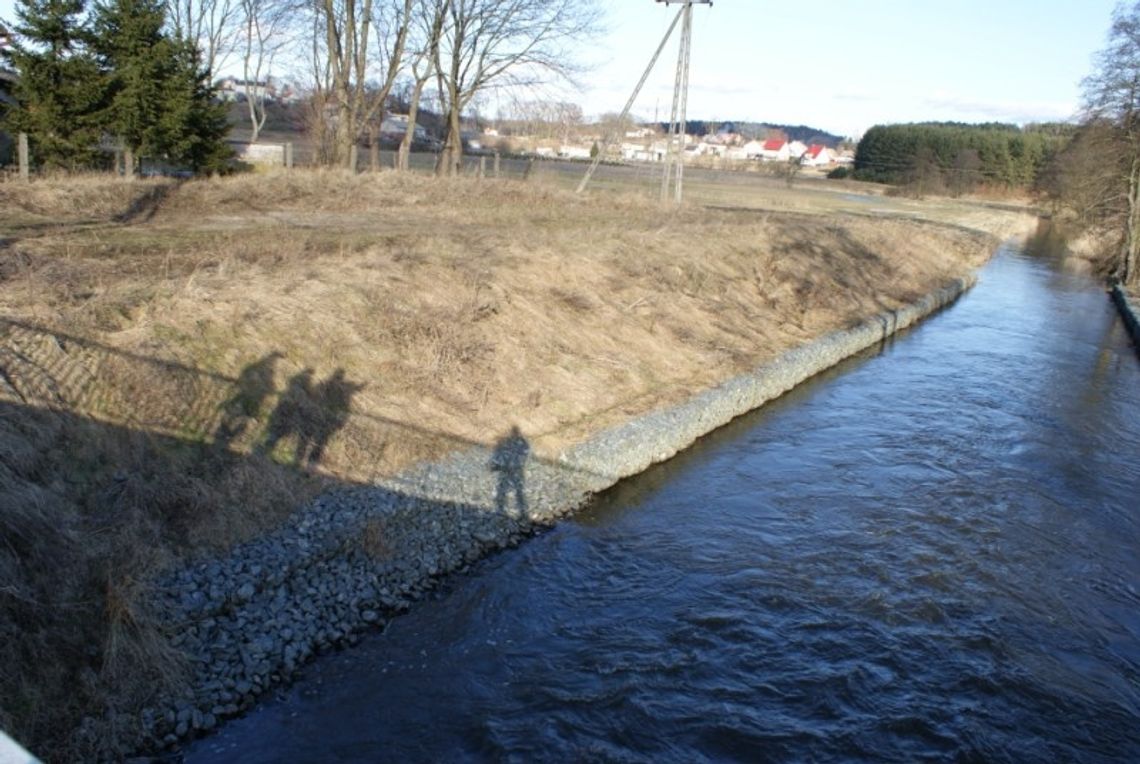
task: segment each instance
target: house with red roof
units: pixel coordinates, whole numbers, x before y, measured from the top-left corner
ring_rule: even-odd
[[[826,166],[834,162],[834,157],[830,149],[823,145],[819,144],[812,144],[804,153],[800,160],[803,165],[808,166]]]
[[[786,161],[791,158],[790,148],[787,141],[780,139],[769,139],[763,142],[759,155],[760,159],[764,161]]]

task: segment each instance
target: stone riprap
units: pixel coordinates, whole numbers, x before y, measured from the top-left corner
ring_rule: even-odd
[[[402,610],[442,575],[461,569],[493,551],[513,544],[581,506],[587,497],[678,453],[702,436],[955,300],[975,282],[970,277],[956,281],[905,308],[873,317],[854,328],[828,334],[681,403],[600,432],[548,461],[532,455],[523,440],[515,446],[516,465],[502,463],[502,448],[475,447],[436,463],[422,465],[374,486],[331,493],[316,500],[275,533],[235,548],[229,556],[175,572],[157,582],[156,608],[176,647],[190,657],[193,674],[186,693],[143,711],[141,749],[170,746],[248,708],[268,688],[291,677],[315,653],[355,640],[360,630],[377,627]],[[526,506],[520,507],[515,489],[521,484]]]

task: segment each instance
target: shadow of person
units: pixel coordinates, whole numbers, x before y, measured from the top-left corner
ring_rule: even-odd
[[[507,513],[508,494],[514,492],[516,512],[519,516],[525,516],[528,509],[524,487],[524,471],[530,448],[528,441],[523,437],[518,425],[512,427],[510,432],[496,443],[489,464],[491,471],[498,473],[495,501],[496,512]]]
[[[319,409],[306,445],[307,453],[298,452],[298,465],[304,458],[304,463],[310,467],[316,466],[321,460],[326,446],[333,435],[345,425],[350,415],[352,397],[366,385],[347,382],[344,369],[337,369],[332,375],[320,384],[314,392],[314,397]]]
[[[312,406],[313,391],[312,387],[313,371],[310,367],[291,377],[275,408],[270,416],[265,439],[260,450],[270,455],[281,440],[295,435],[297,440],[294,456],[294,462],[299,465],[301,457],[308,448],[311,437],[311,417],[308,413]]]
[[[221,406],[222,417],[214,433],[214,444],[220,448],[228,449],[234,441],[247,434],[256,423],[266,399],[274,392],[275,367],[277,360],[283,357],[282,353],[274,351],[263,358],[245,367],[240,374],[235,384],[233,393]]]

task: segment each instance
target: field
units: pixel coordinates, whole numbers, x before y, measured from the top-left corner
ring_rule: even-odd
[[[0,187],[0,537],[0,726],[52,759],[81,757],[107,728],[125,724],[157,689],[179,682],[180,662],[145,609],[147,580],[157,570],[221,550],[271,528],[307,499],[329,488],[371,481],[475,443],[492,444],[517,426],[542,459],[589,433],[694,393],[811,338],[912,300],[985,261],[997,238],[1025,232],[1030,217],[981,204],[903,201],[811,178],[793,186],[751,174],[687,173],[690,202],[679,209],[656,207],[654,181],[626,168],[604,168],[591,195],[572,195],[582,165],[542,162],[522,180],[300,171],[187,182],[73,178]]]

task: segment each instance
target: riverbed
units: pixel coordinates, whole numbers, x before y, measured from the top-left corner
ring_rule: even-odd
[[[1109,300],[1092,280],[1063,272],[1045,255],[1008,246],[981,272],[981,283],[955,306],[715,433],[681,456],[622,484],[552,531],[474,566],[353,649],[316,660],[297,683],[187,751],[185,761],[392,761],[1011,760],[1119,761],[1140,759],[1140,362]]]

